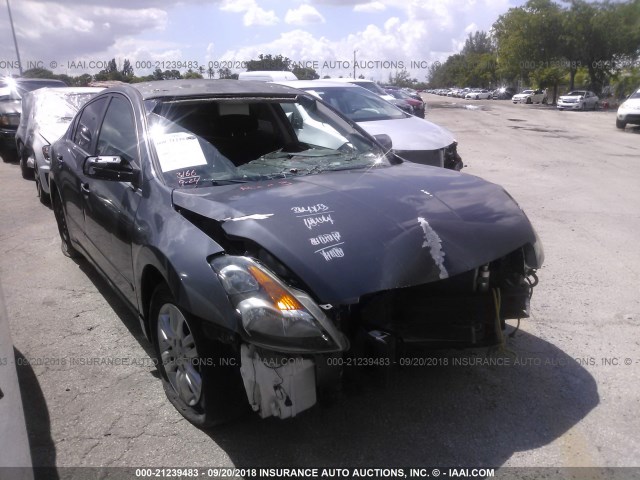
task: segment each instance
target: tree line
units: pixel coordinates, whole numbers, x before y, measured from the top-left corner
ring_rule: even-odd
[[[550,0],[530,0],[522,6],[511,8],[497,19],[490,32],[478,32],[469,35],[461,52],[451,56],[443,63],[432,65],[428,73],[429,85],[434,88],[457,86],[472,86],[490,88],[502,85],[515,85],[520,82],[541,88],[552,88],[556,97],[559,85],[567,85],[570,90],[577,86],[599,92],[616,87],[615,95],[621,96],[640,84],[640,0],[622,2],[571,0],[561,5]]]

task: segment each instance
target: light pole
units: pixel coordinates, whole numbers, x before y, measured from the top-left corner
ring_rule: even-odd
[[[355,80],[356,76],[356,53],[358,50],[359,49],[355,49],[353,52],[353,77]]]
[[[20,76],[22,76],[23,70],[22,72],[22,67],[20,57],[14,26],[13,22],[12,15],[9,3],[9,0],[6,0],[9,16],[12,32],[18,62],[19,72]]]

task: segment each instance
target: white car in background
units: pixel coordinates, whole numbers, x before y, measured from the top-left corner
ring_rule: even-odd
[[[276,83],[303,90],[319,98],[359,125],[372,136],[387,135],[391,140],[391,148],[398,157],[411,162],[457,170],[464,166],[457,152],[457,142],[450,131],[431,122],[406,113],[367,90],[345,82],[339,83],[332,80],[301,80]],[[296,120],[291,118],[295,128]]]
[[[592,91],[578,90],[574,90],[565,95],[559,97],[557,103],[557,108],[560,110],[568,109],[577,110],[588,110],[586,109],[597,110],[599,98]]]
[[[483,99],[490,99],[492,94],[493,93],[485,89],[474,89],[466,94],[465,99],[474,99],[478,100]]]
[[[393,103],[395,98],[384,90],[381,86],[374,82],[370,80],[363,79],[345,78],[332,78],[330,81],[349,83],[366,89],[386,100]]]
[[[546,98],[543,90],[539,90],[527,89],[518,94],[514,95],[512,98],[513,103],[524,103],[528,104],[537,103],[546,103]]]
[[[49,197],[50,146],[65,133],[77,111],[91,98],[104,89],[93,87],[64,87],[60,88],[42,88],[29,92],[22,97],[22,113],[16,135],[16,143],[22,146],[21,150],[26,159],[26,168],[33,169],[36,186],[41,202],[48,203]]]
[[[624,129],[628,123],[633,124],[640,125],[640,88],[630,95],[619,107],[617,111],[616,122],[616,127],[620,129]]]

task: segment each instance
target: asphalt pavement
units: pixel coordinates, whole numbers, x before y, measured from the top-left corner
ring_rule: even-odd
[[[234,423],[206,431],[196,429],[179,415],[166,399],[155,367],[149,362],[150,349],[136,321],[89,264],[63,257],[52,211],[37,200],[34,182],[21,179],[18,165],[0,162],[0,280],[16,352],[14,359],[20,380],[32,457],[35,466],[244,467],[470,466],[483,467],[640,466],[640,354],[638,330],[640,323],[640,127],[616,130],[614,112],[559,112],[547,106],[514,105],[505,101],[467,101],[424,95],[429,105],[426,118],[450,129],[456,136],[466,172],[503,185],[526,211],[544,244],[546,260],[532,299],[532,315],[507,342],[511,352],[500,365],[488,351],[425,351],[424,358],[441,360],[398,369],[385,387],[380,381],[363,382],[345,393],[331,405],[318,407],[286,421],[248,416]]]

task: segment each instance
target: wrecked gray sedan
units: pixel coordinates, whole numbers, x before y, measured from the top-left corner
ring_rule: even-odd
[[[409,346],[484,346],[498,343],[506,319],[527,317],[536,273],[543,260],[541,243],[525,214],[504,189],[476,177],[449,170],[403,162],[356,125],[313,96],[284,86],[254,82],[186,80],[125,85],[105,90],[85,105],[53,149],[50,182],[52,203],[66,256],[82,255],[101,272],[139,319],[142,329],[153,344],[166,393],[179,412],[199,427],[221,422],[250,407],[262,417],[293,417],[348,380],[348,365],[390,367]]]

